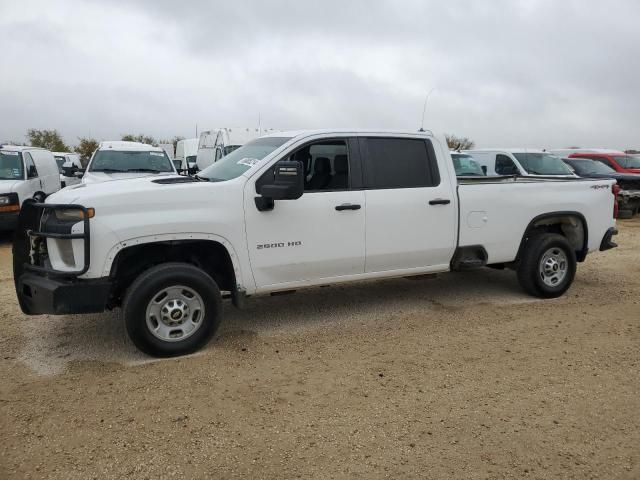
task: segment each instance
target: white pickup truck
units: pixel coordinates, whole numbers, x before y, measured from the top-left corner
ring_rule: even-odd
[[[193,352],[207,342],[221,321],[221,291],[227,292],[237,307],[249,296],[366,279],[409,276],[492,265],[514,269],[525,292],[544,298],[563,295],[573,281],[577,262],[584,261],[588,253],[615,247],[614,180],[481,177],[458,182],[445,139],[424,133],[396,133],[369,131],[317,131],[278,133],[253,140],[195,176],[151,177],[68,187],[40,204],[31,202],[23,208],[14,246],[15,289],[23,312],[30,314],[65,314],[98,312],[121,306],[130,338],[140,349],[152,355],[169,356]]]

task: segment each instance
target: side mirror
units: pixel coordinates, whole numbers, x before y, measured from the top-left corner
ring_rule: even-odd
[[[85,171],[86,170],[82,170],[76,169],[77,170],[73,172],[73,176],[80,178],[84,175]]]
[[[78,169],[77,167],[73,165],[67,166],[68,165],[63,165],[62,169],[64,177],[65,176],[70,177],[74,175],[77,171]]]
[[[263,185],[259,192],[262,196],[256,198],[256,207],[261,211],[273,209],[274,204],[274,200],[293,200],[301,197],[304,190],[304,173],[302,163],[298,161],[287,161],[283,160],[276,163],[274,170],[274,178],[273,183]]]
[[[481,168],[485,176],[487,173],[487,167],[486,165],[482,165]]]

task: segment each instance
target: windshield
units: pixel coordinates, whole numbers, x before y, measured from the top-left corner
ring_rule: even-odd
[[[0,151],[0,180],[20,180],[24,179],[24,174],[22,156],[20,152]]]
[[[614,158],[618,164],[624,168],[634,168],[632,169],[640,168],[640,158],[633,156],[630,155],[626,156],[614,156]]]
[[[238,177],[254,165],[288,141],[291,138],[281,137],[265,137],[254,140],[235,150],[207,168],[198,173],[198,177],[213,181],[227,181]]]
[[[118,172],[175,172],[171,162],[164,151],[128,151],[98,150],[91,163],[89,171],[94,172],[105,172],[109,173]]]
[[[535,175],[571,175],[572,173],[568,166],[558,157],[544,153],[514,153],[514,155],[527,173]]]
[[[606,174],[615,173],[615,170],[608,166],[598,161],[585,159],[586,160],[577,160],[569,159],[568,164],[573,167],[578,175],[601,174]]]
[[[457,176],[483,176],[485,175],[480,165],[475,161],[473,157],[469,155],[459,154],[451,154],[454,167]]]
[[[63,173],[63,168],[62,168],[66,160],[65,157],[61,156],[54,156],[55,160],[58,166],[59,172],[62,173]]]

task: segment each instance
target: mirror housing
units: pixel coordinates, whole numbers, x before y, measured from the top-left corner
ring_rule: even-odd
[[[304,189],[304,181],[305,177],[302,163],[298,161],[291,161],[281,160],[275,164],[274,171],[274,178],[273,183],[263,185],[260,190],[261,197],[256,197],[256,207],[261,211],[273,209],[275,200],[295,200],[302,196]]]

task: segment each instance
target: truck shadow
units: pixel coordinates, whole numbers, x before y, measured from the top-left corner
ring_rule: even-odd
[[[419,314],[424,316],[425,321],[436,321],[444,311],[455,312],[481,303],[502,305],[537,301],[520,291],[514,272],[483,269],[469,272],[444,274],[434,278],[380,280],[326,287],[307,289],[291,295],[257,297],[247,299],[246,309],[238,310],[228,301],[224,301],[224,319],[213,341],[201,352],[195,355],[212,354],[217,350],[238,350],[250,347],[253,342],[325,328],[334,328],[344,325],[365,325],[382,320],[401,321],[404,315]],[[22,333],[26,340],[18,359],[37,373],[43,375],[54,375],[64,372],[71,361],[86,361],[132,365],[157,361],[139,352],[128,339],[120,310],[103,314],[37,317],[24,317]]]

